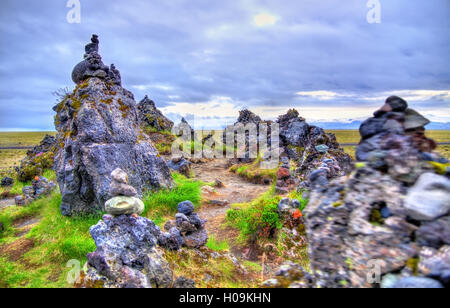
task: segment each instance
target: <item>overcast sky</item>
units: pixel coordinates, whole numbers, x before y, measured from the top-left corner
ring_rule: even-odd
[[[405,97],[413,107],[436,122],[450,122],[450,0],[381,0],[381,24],[370,24],[367,20],[367,0],[221,0],[185,0],[117,1],[81,0],[81,23],[68,24],[66,0],[1,0],[0,6],[0,130],[54,130],[52,105],[56,104],[51,92],[59,88],[74,86],[70,76],[73,66],[82,60],[85,46],[93,32],[100,37],[100,52],[106,64],[114,63],[121,72],[124,87],[134,92],[137,102],[147,94],[173,120],[196,114],[196,127],[218,127],[235,121],[240,109],[248,107],[264,118],[272,119],[294,106],[309,122],[322,121],[345,122],[367,118],[388,96],[396,94]]]

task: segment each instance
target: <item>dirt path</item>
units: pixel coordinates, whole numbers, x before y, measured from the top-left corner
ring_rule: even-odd
[[[8,207],[16,205],[15,204],[15,200],[11,198],[9,199],[4,199],[0,200],[0,209],[3,209]]]
[[[225,222],[226,214],[232,204],[241,203],[245,203],[253,200],[269,190],[270,186],[261,185],[249,183],[237,175],[228,171],[227,164],[227,160],[222,160],[216,160],[202,164],[197,164],[193,165],[193,169],[196,179],[209,183],[213,182],[217,179],[221,181],[225,186],[221,188],[214,188],[215,193],[209,191],[206,188],[203,193],[203,197],[205,201],[199,211],[199,215],[204,219],[208,220],[206,227],[209,234],[214,236],[217,240],[229,239],[236,236],[236,234],[229,234],[236,231],[229,229],[224,229],[223,225]]]

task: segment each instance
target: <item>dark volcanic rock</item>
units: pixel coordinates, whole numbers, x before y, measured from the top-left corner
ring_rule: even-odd
[[[55,158],[55,169],[62,196],[61,209],[63,214],[67,216],[92,213],[103,209],[105,202],[111,197],[109,193],[111,178],[110,173],[118,167],[129,175],[129,184],[137,190],[139,196],[144,189],[172,188],[173,183],[169,168],[163,159],[159,155],[146,134],[142,133],[139,123],[139,117],[134,99],[133,94],[110,80],[97,77],[90,77],[77,85],[76,89],[54,108],[57,113],[55,120],[55,125],[58,132],[58,143],[61,147]]]
[[[139,102],[137,106],[140,120],[142,125],[147,126],[153,128],[157,131],[171,131],[174,125],[174,123],[163,115],[161,111],[157,109],[155,103],[146,96],[145,98]]]
[[[178,212],[175,217],[176,219],[172,221],[168,221],[164,227],[167,232],[166,233],[162,233],[159,239],[160,246],[172,250],[177,250],[184,246],[190,248],[200,248],[207,244],[208,238],[208,234],[205,228],[206,220],[201,219],[197,213],[194,213],[195,208],[191,201],[180,202],[178,206]]]
[[[73,82],[77,84],[89,78],[94,77],[98,78],[103,79],[108,82],[115,85],[121,86],[121,77],[120,73],[113,64],[109,67],[104,64],[100,55],[98,52],[99,50],[99,43],[98,36],[94,34],[91,39],[91,43],[86,45],[85,50],[84,60],[75,66],[72,72],[72,78]]]
[[[191,163],[185,159],[183,158],[177,158],[170,160],[168,163],[169,168],[189,178],[191,177]]]
[[[118,217],[113,217],[106,214],[101,222],[90,228],[90,232],[95,242],[98,249],[94,252],[87,255],[88,261],[87,272],[83,282],[84,286],[100,285],[106,288],[169,288],[172,284],[173,274],[167,262],[156,248],[157,240],[160,234],[159,228],[151,221],[142,217],[135,217],[123,215]]]
[[[261,119],[261,118],[249,110],[247,109],[245,109],[239,112],[239,116],[237,121],[236,124],[241,123],[245,125],[246,124],[251,123],[258,124],[263,121]]]
[[[193,280],[185,278],[186,277],[180,277],[175,280],[173,288],[184,289],[191,289],[195,288],[195,283]]]
[[[0,187],[1,185],[1,187],[12,186],[14,183],[14,179],[13,179],[9,177],[4,177],[1,181]]]

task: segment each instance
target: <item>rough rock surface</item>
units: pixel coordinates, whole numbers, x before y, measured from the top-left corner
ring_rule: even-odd
[[[278,118],[277,122],[280,126],[280,143],[285,155],[296,162],[298,167],[296,171],[299,178],[300,184],[299,189],[309,188],[311,184],[310,177],[313,172],[321,169],[327,180],[341,176],[350,172],[352,168],[352,158],[341,149],[334,135],[326,132],[321,128],[309,125],[304,118],[300,117],[297,110],[293,109]]]
[[[160,110],[158,110],[154,102],[146,96],[141,100],[137,106],[140,120],[142,125],[147,126],[153,128],[157,131],[171,131],[174,125],[172,121],[165,117]]]
[[[304,212],[312,274],[311,276],[291,279],[283,285],[294,287],[327,287],[331,288],[362,287],[449,287],[450,252],[448,242],[449,203],[448,176],[434,174],[443,170],[433,168],[432,162],[443,160],[437,153],[421,152],[432,148],[423,147],[423,142],[414,142],[403,129],[404,115],[392,115],[391,119],[397,119],[379,132],[380,125],[374,120],[393,112],[399,113],[407,111],[407,103],[400,98],[390,97],[381,109],[375,113],[375,118],[364,123],[361,129],[362,140],[359,151],[366,150],[365,145],[369,139],[374,150],[367,151],[367,163],[360,163],[357,168],[349,177],[336,179],[325,185],[318,185],[311,194],[309,203]],[[421,116],[414,113],[414,118],[409,120],[409,128],[426,123]],[[376,127],[372,129],[366,127],[372,120]],[[268,285],[277,286],[276,278]],[[422,138],[428,145],[434,143]],[[321,178],[319,173],[315,178]]]
[[[208,234],[205,228],[206,220],[201,219],[198,214],[194,212],[194,205],[189,200],[178,204],[178,212],[175,216],[176,220],[168,221],[164,227],[166,232],[161,234],[159,238],[159,246],[172,250],[177,250],[184,246],[190,248],[200,248],[207,244],[208,238]]]
[[[91,227],[90,232],[97,246],[97,250],[87,255],[88,261],[87,268],[82,285],[86,287],[125,288],[167,288],[171,286],[173,281],[173,274],[168,264],[156,247],[157,239],[160,234],[159,228],[151,221],[142,217],[136,217],[124,215],[116,217],[105,215],[102,220],[96,225]]]
[[[62,196],[61,212],[67,216],[92,213],[104,209],[105,202],[110,198],[109,189],[111,181],[110,173],[119,167],[128,174],[130,185],[134,187],[140,196],[144,189],[172,188],[173,183],[168,166],[159,155],[151,143],[147,135],[143,133],[140,127],[139,117],[134,98],[132,93],[121,87],[119,83],[108,77],[94,76],[89,75],[92,68],[81,74],[78,67],[75,78],[78,83],[76,89],[54,108],[57,113],[55,120],[55,125],[58,132],[58,143],[60,147],[55,158],[55,169]],[[97,51],[93,51],[94,55],[98,55]]]
[[[180,157],[181,158],[175,158],[167,162],[170,169],[179,173],[189,178],[191,177],[191,163],[184,158]]]

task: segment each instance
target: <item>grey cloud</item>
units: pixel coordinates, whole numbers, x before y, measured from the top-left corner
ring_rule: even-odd
[[[382,102],[367,102],[357,97],[351,99],[313,100],[296,96],[295,92],[323,90],[350,92],[362,97],[379,92],[421,89],[443,90],[450,89],[450,75],[448,57],[450,50],[449,24],[450,4],[447,0],[413,1],[382,1],[382,24],[372,26],[366,22],[366,0],[278,1],[223,1],[191,0],[118,1],[82,0],[82,24],[70,24],[66,22],[67,9],[63,0],[4,0],[0,5],[0,93],[0,129],[16,127],[45,129],[52,126],[52,107],[55,102],[51,92],[58,88],[72,85],[70,74],[73,66],[82,59],[83,49],[92,33],[100,34],[101,53],[106,63],[114,63],[121,70],[124,86],[133,91],[138,102],[146,93],[162,108],[174,102],[206,102],[217,96],[230,97],[237,105],[249,107],[264,106],[308,106],[349,108],[363,104],[374,106]],[[273,26],[257,28],[252,23],[252,18],[263,11],[278,17],[277,23]],[[432,109],[436,115],[442,107],[448,106],[449,101],[441,97],[434,97],[414,105]],[[172,90],[153,88],[138,90],[134,86],[157,84],[170,85]],[[346,118],[344,108],[342,118]]]

